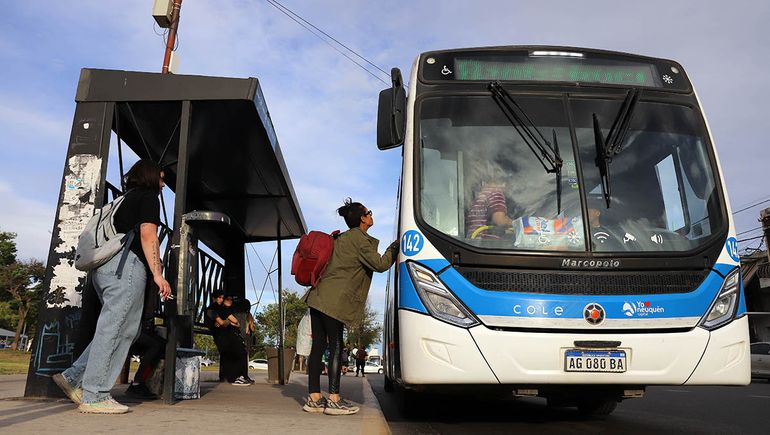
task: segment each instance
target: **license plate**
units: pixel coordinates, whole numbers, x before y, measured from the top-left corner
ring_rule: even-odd
[[[627,367],[626,352],[621,350],[611,351],[575,350],[573,349],[565,351],[565,371],[570,372],[597,372],[620,373],[625,372]]]

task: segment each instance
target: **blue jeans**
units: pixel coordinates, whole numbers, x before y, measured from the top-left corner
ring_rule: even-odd
[[[133,252],[129,253],[120,279],[115,275],[122,252],[92,272],[92,281],[97,294],[103,305],[97,323],[94,337],[91,342],[73,365],[62,373],[69,383],[83,388],[83,403],[93,403],[109,399],[111,389],[114,385],[128,355],[129,348],[139,334],[147,275],[146,268]]]

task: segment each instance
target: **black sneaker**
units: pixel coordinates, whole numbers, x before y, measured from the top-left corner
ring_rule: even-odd
[[[257,382],[251,378],[247,376],[245,376],[244,379],[251,384],[255,384]]]
[[[243,376],[239,376],[235,381],[231,383],[231,385],[238,386],[248,386],[252,385],[251,382],[247,381]]]
[[[143,383],[136,383],[138,384],[131,383],[125,393],[135,398],[143,400],[157,400],[158,396],[150,391],[148,387]]]
[[[314,401],[308,396],[306,403],[303,407],[304,411],[312,413],[323,413],[326,407],[328,402],[326,398],[322,396],[318,401]]]
[[[336,402],[331,400],[327,400],[326,407],[323,412],[328,415],[348,415],[358,413],[360,408],[352,403],[342,398]]]

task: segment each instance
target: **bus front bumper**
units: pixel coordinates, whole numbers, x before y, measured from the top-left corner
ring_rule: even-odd
[[[604,334],[504,331],[490,329],[482,325],[467,329],[454,326],[425,315],[405,310],[399,310],[401,366],[401,381],[411,385],[444,384],[496,384],[533,385],[542,384],[703,385],[747,385],[750,381],[750,368],[748,322],[745,316],[711,332],[696,327],[687,332],[667,333],[632,333]],[[575,341],[589,341],[602,340],[621,341],[619,349],[626,352],[627,371],[621,373],[565,372],[565,351],[576,348]]]

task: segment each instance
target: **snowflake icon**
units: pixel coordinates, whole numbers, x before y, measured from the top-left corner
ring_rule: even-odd
[[[668,84],[672,84],[673,82],[673,78],[667,74],[662,76],[663,81]]]

